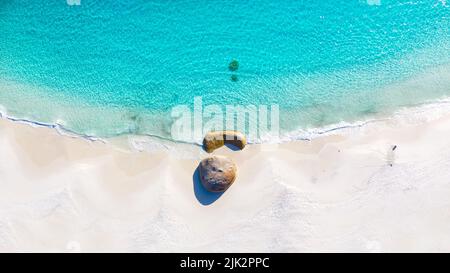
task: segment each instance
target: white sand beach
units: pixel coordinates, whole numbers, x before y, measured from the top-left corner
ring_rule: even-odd
[[[208,155],[199,147],[186,145],[178,148],[135,150],[124,148],[125,139],[94,141],[60,135],[56,130],[14,122],[4,118],[0,122],[0,252],[54,251],[81,252],[115,251],[138,252],[316,252],[334,251],[343,252],[450,251],[450,113],[447,102],[405,111],[390,119],[370,123],[358,128],[341,130],[306,141],[298,141],[279,144],[250,144],[242,151],[233,151],[224,146],[213,153],[228,155],[237,163],[238,171],[236,182],[223,195],[207,193],[197,181],[195,171],[201,159]]]

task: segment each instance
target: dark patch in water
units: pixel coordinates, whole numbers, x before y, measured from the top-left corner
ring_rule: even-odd
[[[229,70],[233,72],[238,70],[239,68],[239,62],[236,60],[232,60],[229,64],[228,69],[229,67]]]

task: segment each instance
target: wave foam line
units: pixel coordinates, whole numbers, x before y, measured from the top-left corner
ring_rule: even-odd
[[[99,141],[105,143],[107,142],[104,139],[89,135],[85,134],[81,134],[69,129],[58,123],[50,124],[52,123],[47,123],[20,118],[13,117],[6,114],[2,112],[0,112],[0,118],[6,119],[13,122],[16,122],[28,125],[35,127],[43,127],[53,129],[60,135],[75,138],[80,138],[93,142]]]
[[[403,107],[384,118],[374,118],[361,121],[357,121],[352,123],[342,122],[322,127],[303,130],[294,130],[284,134],[280,138],[278,143],[301,140],[310,141],[318,137],[335,133],[337,134],[350,129],[356,129],[363,128],[370,124],[395,120],[401,121],[414,120],[420,120],[425,117],[428,120],[441,116],[444,114],[450,114],[450,98],[446,98],[435,101],[422,103]],[[416,117],[420,114],[420,118]],[[445,108],[441,107],[445,105]]]
[[[450,113],[450,97],[436,101],[423,103],[402,108],[393,113],[390,117],[357,121],[353,123],[342,122],[322,127],[307,129],[300,129],[289,132],[279,136],[265,136],[254,142],[249,142],[249,144],[256,144],[273,143],[278,144],[293,141],[310,141],[321,136],[333,134],[338,134],[348,130],[364,128],[367,125],[380,122],[394,120],[401,120],[406,117],[410,118],[415,115],[420,115],[421,118],[425,117],[432,118],[430,110],[438,116],[443,115],[438,111],[445,111],[445,113]],[[108,143],[104,138],[79,133],[65,127],[58,123],[47,123],[10,116],[0,111],[0,117],[12,121],[26,124],[32,126],[43,127],[56,130],[59,135],[75,138],[81,138],[93,142],[99,141],[103,143]],[[166,141],[176,144],[187,144],[201,147],[201,143],[192,142],[176,141],[172,139],[152,134],[138,134],[122,133],[115,136],[116,137],[124,135],[148,137],[160,141],[164,148],[168,149],[168,146],[161,142]],[[438,107],[443,105],[447,108]]]

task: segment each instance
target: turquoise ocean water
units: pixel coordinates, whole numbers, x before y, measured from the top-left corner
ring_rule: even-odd
[[[268,0],[174,0],[170,1],[118,0],[82,0],[79,6],[68,5],[65,0],[0,0],[0,106],[8,115],[46,123],[58,123],[78,133],[106,137],[129,133],[154,135],[170,138],[168,113],[173,106],[181,104],[192,105],[194,96],[201,96],[204,104],[279,104],[282,132],[319,127],[344,121],[352,122],[375,114],[450,96],[450,3],[436,0],[339,0],[278,1]],[[228,64],[233,58],[239,61],[238,80],[232,82]]]

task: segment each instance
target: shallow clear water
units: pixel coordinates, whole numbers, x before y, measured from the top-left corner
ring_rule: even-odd
[[[57,122],[76,132],[104,137],[127,133],[151,134],[170,138],[168,112],[175,105],[193,103],[194,96],[202,96],[204,104],[276,104],[280,106],[281,128],[283,132],[322,126],[342,121],[354,121],[369,115],[450,95],[448,67],[450,63],[450,6],[443,1],[381,0],[381,5],[372,5],[377,1],[347,0],[300,1],[272,0],[247,1],[237,0],[151,1],[137,0],[119,1],[81,0],[81,6],[70,6],[63,0],[39,1],[2,0],[0,4],[0,103],[10,115],[51,123]],[[241,64],[236,74],[238,81],[232,81],[228,65],[234,58]]]

